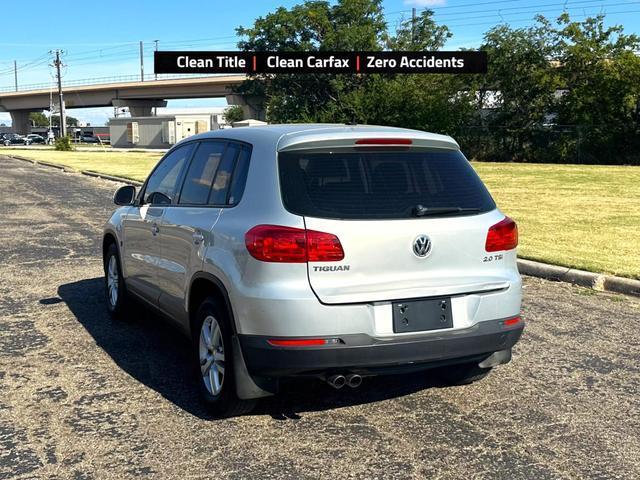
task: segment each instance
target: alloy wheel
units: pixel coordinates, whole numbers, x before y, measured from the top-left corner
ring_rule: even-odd
[[[118,267],[116,258],[113,254],[109,259],[107,270],[107,281],[108,297],[111,307],[115,308],[117,304],[118,298],[119,278],[118,271]]]
[[[218,395],[221,391],[223,386],[225,375],[225,355],[223,338],[219,323],[212,315],[208,315],[203,321],[199,338],[199,356],[202,378],[207,391],[212,395]]]

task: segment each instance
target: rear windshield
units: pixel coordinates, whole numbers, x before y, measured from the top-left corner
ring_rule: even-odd
[[[416,209],[462,209],[448,214],[472,214],[492,211],[496,206],[487,190],[465,157],[458,151],[412,151],[406,150],[384,151],[350,151],[340,151],[284,152],[279,154],[279,170],[284,206],[292,213],[312,217],[350,219],[402,219],[416,216]]]

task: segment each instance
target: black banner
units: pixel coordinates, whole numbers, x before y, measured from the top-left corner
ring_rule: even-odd
[[[487,73],[487,55],[485,51],[425,52],[254,52],[208,51],[156,51],[154,55],[154,72],[158,74],[169,74],[192,73],[196,74],[227,73],[261,74],[282,73],[298,74],[311,73],[353,74],[358,73]]]

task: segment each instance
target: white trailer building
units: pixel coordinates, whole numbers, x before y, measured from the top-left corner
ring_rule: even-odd
[[[168,148],[184,138],[211,130],[219,129],[224,126],[221,114],[201,113],[191,114],[173,114],[144,117],[123,117],[113,118],[109,120],[111,143],[112,147],[129,148]]]

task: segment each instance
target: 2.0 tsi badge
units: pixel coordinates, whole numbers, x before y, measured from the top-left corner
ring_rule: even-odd
[[[426,235],[422,234],[417,237],[414,241],[413,246],[413,251],[416,256],[420,257],[424,257],[428,256],[431,252],[432,244],[430,238]]]

